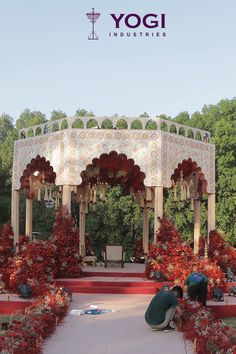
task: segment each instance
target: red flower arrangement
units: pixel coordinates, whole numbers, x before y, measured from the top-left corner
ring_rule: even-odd
[[[21,245],[13,258],[8,260],[6,268],[4,273],[3,280],[6,284],[7,288],[12,291],[17,291],[18,285],[21,284],[26,284],[31,286],[34,295],[39,295],[44,289],[44,283],[52,281],[56,274],[57,270],[55,258],[56,258],[56,246],[52,242],[48,241],[38,241],[25,243]]]
[[[20,311],[15,314],[18,318],[17,320],[11,320],[9,324],[9,328],[6,332],[0,343],[0,351],[3,352],[15,354],[40,354],[42,351],[42,340],[48,337],[54,330],[57,325],[61,322],[67,311],[70,300],[66,293],[55,287],[51,286],[50,285],[42,296],[38,297],[34,303],[26,308],[24,312]]]
[[[180,235],[167,219],[160,220],[161,226],[158,232],[156,245],[150,245],[149,253],[146,262],[146,274],[148,278],[151,278],[154,271],[160,271],[165,275],[168,280],[176,283],[182,285],[187,277],[192,272],[193,266],[197,264],[198,270],[207,276],[211,287],[216,283],[221,284],[224,279],[224,274],[216,264],[216,262],[212,262],[204,259],[199,259],[193,254],[193,250],[187,243],[182,241]]]
[[[81,276],[81,268],[82,258],[79,253],[79,233],[77,227],[74,226],[73,220],[71,216],[68,212],[66,208],[63,208],[58,211],[54,225],[53,230],[53,237],[55,244],[57,247],[57,266],[58,272],[57,274],[59,277],[72,278]]]
[[[7,224],[4,224],[0,232],[1,233],[0,242],[0,268],[2,268],[6,263],[8,259],[9,258],[13,256],[14,252],[13,233],[11,225]]]
[[[186,339],[193,341],[196,353],[200,354],[204,353],[205,354],[217,353],[222,354],[231,354],[235,353],[236,347],[236,331],[233,329],[224,325],[221,320],[217,320],[211,310],[205,307],[203,307],[197,302],[192,302],[188,300],[184,300],[180,305],[183,312],[182,320],[181,323],[177,324],[179,330],[183,332]]]
[[[218,231],[214,230],[210,232],[209,237],[209,241],[208,254],[209,258],[217,263],[225,273],[228,267],[235,273],[236,273],[236,253],[233,247],[228,243],[224,240],[223,235],[221,235]],[[199,244],[199,254],[200,256],[204,255],[205,244],[206,238],[201,236]]]

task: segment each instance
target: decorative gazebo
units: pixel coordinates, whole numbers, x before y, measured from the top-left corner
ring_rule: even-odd
[[[158,217],[163,218],[163,188],[174,188],[174,199],[186,200],[190,201],[194,212],[194,252],[198,253],[198,242],[200,234],[200,206],[202,193],[208,195],[208,233],[215,228],[215,146],[209,142],[211,133],[158,118],[96,117],[91,118],[96,122],[96,127],[92,128],[87,127],[91,117],[68,117],[60,120],[49,122],[21,130],[19,140],[15,141],[14,150],[12,185],[12,212],[11,221],[14,231],[15,243],[19,238],[19,191],[24,189],[26,196],[26,221],[25,233],[32,239],[32,205],[33,199],[41,199],[44,190],[44,199],[49,203],[53,201],[56,207],[61,203],[71,210],[71,201],[72,195],[80,204],[80,243],[81,253],[85,254],[85,220],[88,203],[95,201],[98,192],[102,200],[107,185],[115,185],[122,182],[133,195],[143,210],[143,243],[144,251],[148,251],[148,211],[150,207],[154,208],[154,243],[155,234],[159,227]],[[141,129],[132,129],[132,123],[140,119]],[[127,129],[118,129],[120,119],[126,122]],[[103,129],[105,119],[109,120],[111,129]],[[155,126],[154,130],[146,129],[151,122]],[[52,186],[59,186],[59,191],[53,192]],[[79,120],[80,128],[77,128]]]

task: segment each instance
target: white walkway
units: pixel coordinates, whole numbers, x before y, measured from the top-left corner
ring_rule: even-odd
[[[184,341],[181,333],[176,331],[167,333],[152,331],[146,324],[144,318],[145,311],[153,295],[141,295],[91,294],[73,294],[73,300],[67,315],[63,323],[59,326],[51,337],[44,342],[44,347],[43,354],[143,354],[193,354],[192,343]],[[73,309],[88,309],[90,304],[94,304],[101,308],[117,310],[114,312],[98,315],[84,315],[80,316],[70,315],[69,311]]]

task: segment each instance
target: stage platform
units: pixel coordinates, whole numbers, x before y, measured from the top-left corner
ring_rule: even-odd
[[[174,285],[172,282],[156,282],[152,280],[147,280],[145,276],[145,265],[143,264],[126,263],[123,269],[116,265],[105,268],[102,266],[97,265],[96,267],[87,265],[83,267],[82,277],[75,279],[56,279],[55,283],[59,286],[63,286],[68,288],[75,294],[113,294],[136,295],[153,295],[157,293],[164,284]],[[225,301],[223,302],[208,301],[207,305],[213,309],[217,317],[236,317],[236,297],[229,296],[227,292],[228,288],[236,283],[225,283],[224,292],[225,290]],[[20,299],[18,295],[12,294],[0,294],[0,314],[7,314],[15,311],[25,309],[30,304],[30,300]]]

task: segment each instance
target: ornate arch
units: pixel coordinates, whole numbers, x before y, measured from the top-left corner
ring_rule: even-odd
[[[203,142],[190,139],[176,135],[170,134],[162,132],[162,187],[170,188],[172,185],[171,181],[174,170],[177,168],[178,164],[181,164],[184,160],[188,161],[190,159],[197,164],[194,168],[196,168],[200,166],[200,170],[199,170],[204,192],[211,193],[215,193],[215,149],[214,145],[210,144],[206,144]]]
[[[36,198],[36,190],[34,187],[35,183],[41,182],[44,180],[45,183],[55,183],[56,175],[57,174],[53,171],[53,167],[50,165],[50,161],[46,160],[46,158],[39,155],[37,155],[36,158],[31,159],[30,163],[26,164],[26,168],[23,172],[23,174],[20,179],[20,190],[25,190],[25,191],[27,198],[31,199]]]
[[[177,167],[178,168],[175,168],[174,172],[171,177],[171,179],[175,182],[179,181],[181,177],[181,170],[183,174],[183,178],[186,179],[189,177],[193,179],[197,185],[197,192],[201,195],[205,193],[206,193],[207,187],[207,181],[201,169],[201,167],[199,167],[197,163],[190,158],[186,159],[188,160],[184,159],[181,164],[180,162]]]
[[[135,163],[133,159],[129,158],[123,153],[118,154],[116,151],[111,151],[109,154],[105,153],[101,154],[99,158],[95,158],[92,160],[92,164],[87,164],[86,169],[81,172],[81,176],[82,180],[81,186],[90,184],[92,186],[99,183],[106,184],[111,186],[115,186],[121,184],[125,185],[127,190],[142,191],[145,189],[144,183],[145,175]]]

